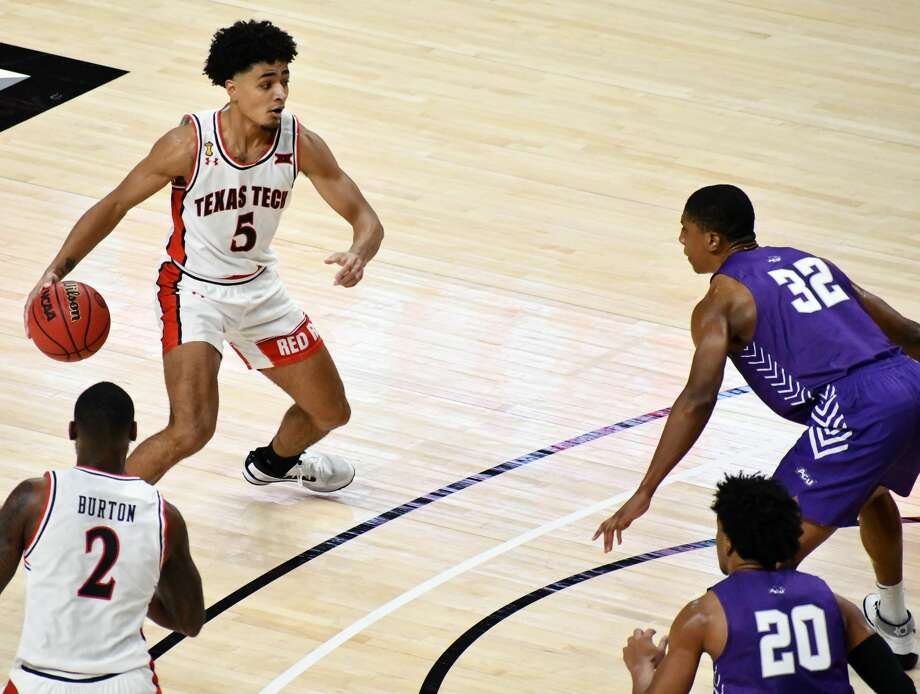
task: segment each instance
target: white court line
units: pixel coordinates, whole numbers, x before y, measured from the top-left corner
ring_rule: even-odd
[[[468,559],[421,583],[359,619],[314,649],[263,688],[259,694],[276,694],[327,655],[365,629],[400,608],[446,582],[496,557],[545,534],[620,503],[631,497],[633,492],[624,492],[605,499],[587,507],[542,525]],[[670,475],[662,482],[659,488],[681,481],[715,465],[715,460],[690,469]]]

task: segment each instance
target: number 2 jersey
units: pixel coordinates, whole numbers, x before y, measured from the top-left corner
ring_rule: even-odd
[[[270,246],[283,211],[290,203],[292,190],[299,166],[298,153],[299,123],[291,113],[283,111],[273,141],[255,161],[244,163],[235,159],[228,149],[223,133],[222,118],[226,120],[226,113],[218,109],[189,114],[188,118],[195,129],[197,140],[197,154],[193,170],[184,181],[184,185],[173,184],[171,197],[172,227],[166,246],[169,258],[190,276],[207,280],[238,282],[254,276],[276,262]]]
[[[792,570],[775,571],[737,571],[712,588],[724,611],[727,620],[728,634],[724,650],[714,663],[714,694],[764,694],[768,693],[823,694],[852,694],[848,676],[845,626],[835,596],[825,582],[816,576]]]
[[[742,352],[730,355],[730,359],[757,395],[778,415],[799,423],[807,423],[823,388],[863,366],[904,353],[892,344],[860,304],[846,275],[831,263],[793,248],[783,247],[759,247],[730,255],[716,273],[733,278],[748,288],[756,304],[756,329],[753,339]]]
[[[22,558],[26,571],[25,613],[21,640],[15,661],[24,669],[56,678],[74,679],[122,673],[149,665],[150,659],[141,629],[160,576],[167,531],[164,501],[156,489],[139,478],[115,475],[89,468],[81,467],[45,473],[49,488],[41,518]]]

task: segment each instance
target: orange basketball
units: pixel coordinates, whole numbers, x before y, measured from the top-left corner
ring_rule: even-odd
[[[33,301],[28,311],[28,325],[31,338],[40,351],[51,358],[61,361],[78,361],[89,357],[101,348],[107,338],[110,327],[110,316],[108,308],[102,296],[89,285],[79,282],[66,280],[43,288]]]

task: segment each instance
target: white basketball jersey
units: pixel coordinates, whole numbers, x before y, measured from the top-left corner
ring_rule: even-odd
[[[166,250],[173,261],[191,276],[214,281],[239,280],[253,276],[276,261],[270,246],[284,209],[290,204],[291,192],[298,170],[298,121],[290,112],[284,111],[273,141],[256,161],[247,164],[235,160],[228,150],[222,135],[222,110],[211,110],[188,115],[196,130],[198,150],[194,168],[184,186],[172,185],[172,228]]]
[[[150,659],[141,629],[159,578],[167,531],[164,501],[156,489],[139,478],[115,475],[89,468],[80,468],[44,473],[49,482],[49,492],[40,521],[25,552],[26,586],[25,617],[16,663],[38,671],[92,676],[121,673],[149,665]]]

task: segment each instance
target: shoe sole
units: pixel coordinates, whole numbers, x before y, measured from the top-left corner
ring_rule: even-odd
[[[259,480],[249,474],[247,467],[244,465],[242,471],[242,475],[245,481],[255,486],[266,486],[277,483],[293,483],[299,486],[305,486],[298,484],[298,479],[292,478],[290,479],[286,478],[268,481]],[[352,476],[348,481],[337,487],[329,489],[316,489],[306,486],[304,487],[312,492],[323,494],[332,493],[341,490],[348,486],[354,481],[356,475],[356,471],[353,467]]]

